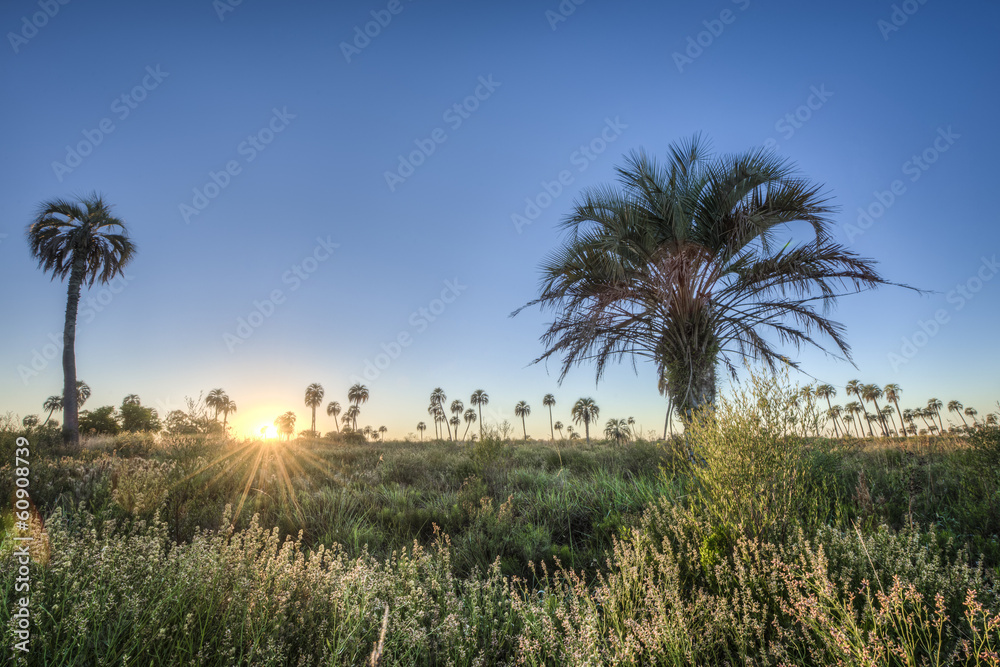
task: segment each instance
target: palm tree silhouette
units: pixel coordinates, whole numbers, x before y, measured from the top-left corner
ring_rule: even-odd
[[[128,394],[123,400],[123,405],[141,405],[140,397],[136,394]]]
[[[552,412],[552,408],[556,402],[553,394],[546,394],[543,398],[542,402],[544,406],[549,408],[550,418],[550,437],[554,442],[554,429]]]
[[[76,394],[78,407],[82,407],[91,395],[91,389],[84,381],[76,381],[77,390]],[[64,407],[65,405],[65,398],[64,400]]]
[[[387,431],[387,427],[383,425],[379,427],[378,426],[378,431],[381,437],[381,440],[384,444],[384,436]]]
[[[327,404],[326,410],[327,416],[334,416],[335,425],[339,434],[340,430],[338,417],[341,412],[341,407],[338,401],[333,401]]]
[[[367,402],[369,395],[369,390],[364,384],[357,383],[352,385],[348,391],[348,398],[355,408],[357,408],[353,421],[353,429],[357,431],[356,420],[357,417],[360,413],[360,405]]]
[[[344,413],[344,418],[346,423],[350,423],[353,431],[357,431],[357,418],[360,413],[360,408],[355,404],[350,405]]]
[[[222,407],[222,411],[224,416],[223,427],[223,432],[225,432],[227,428],[228,414],[237,412],[237,404],[231,399],[227,396],[224,403]]]
[[[283,433],[286,437],[286,440],[290,440],[292,433],[293,435],[296,419],[296,415],[291,410],[275,418],[274,425],[278,428],[279,434]]]
[[[62,428],[64,444],[79,446],[78,406],[74,390],[76,383],[75,337],[79,302],[83,284],[91,288],[96,281],[106,284],[119,275],[124,275],[124,270],[136,254],[136,247],[130,239],[124,222],[111,214],[111,207],[96,193],[82,198],[79,202],[57,199],[42,203],[27,230],[27,238],[31,254],[44,272],[52,274],[52,279],[68,279],[67,298],[63,335],[64,417]]]
[[[629,438],[629,428],[626,420],[622,419],[616,419],[612,418],[607,423],[605,429],[605,437],[620,445],[624,443]]]
[[[421,441],[422,443],[424,431],[427,429],[426,423],[422,421],[420,421],[417,425],[416,427],[419,433],[420,433]]]
[[[522,400],[514,407],[514,413],[516,417],[521,417],[525,442],[527,439],[525,421],[526,416],[530,415],[530,406],[526,402]]]
[[[448,430],[448,434],[449,440],[453,440],[450,424],[446,416],[444,406],[446,399],[446,395],[442,388],[438,387],[432,391],[430,398],[432,404],[437,404],[440,408],[442,416]]]
[[[325,393],[323,387],[318,383],[312,383],[306,388],[305,395],[305,405],[311,408],[312,417],[311,424],[311,431],[315,436],[316,430],[316,408],[320,406]]]
[[[43,409],[49,410],[49,413],[43,425],[47,424],[50,419],[52,414],[54,411],[63,409],[63,400],[62,396],[56,396],[54,395],[47,398],[43,404]]]
[[[833,411],[833,407],[830,399],[836,396],[836,388],[829,384],[821,384],[816,387],[815,394],[817,398],[821,398],[826,400],[828,404],[828,409],[827,414],[828,418]],[[833,418],[835,429],[835,434],[839,439],[840,436],[836,418]]]
[[[968,407],[964,409],[964,414],[972,418],[974,422],[974,425],[978,426],[978,421],[976,418],[978,411],[972,407]]]
[[[826,415],[827,419],[832,420],[835,427],[836,438],[840,438],[838,423],[838,419],[842,419],[843,409],[840,405],[833,405],[827,410]]]
[[[587,443],[589,444],[589,424],[594,421],[599,417],[599,408],[594,402],[592,398],[580,398],[574,405],[571,412],[574,422],[578,424],[582,422],[585,426],[586,438]]]
[[[864,412],[863,406],[858,401],[853,401],[845,405],[845,411],[850,415],[852,422],[858,432],[858,437],[862,438],[865,436],[859,415]],[[855,423],[855,419],[857,419],[857,423]]]
[[[556,421],[554,425],[554,429],[560,431],[560,439],[564,439],[563,435],[562,430],[564,426],[562,422],[560,421]]]
[[[218,421],[218,415],[222,408],[225,402],[228,398],[224,390],[220,388],[216,388],[211,390],[205,398],[205,405],[214,409],[214,419]]]
[[[473,393],[470,399],[470,404],[477,407],[479,412],[479,420],[481,433],[480,434],[480,439],[482,439],[484,430],[484,424],[481,411],[483,406],[489,405],[489,396],[483,389],[476,389]]]
[[[883,419],[876,399],[882,396],[882,390],[876,384],[865,384],[860,387],[861,397],[864,400],[871,401],[875,408],[875,413],[881,424]],[[888,438],[888,433],[883,423],[882,426],[884,434]],[[871,424],[869,421],[869,429],[873,438],[875,434],[871,430]]]
[[[461,419],[457,416],[452,416],[448,421],[449,425],[454,428],[454,439],[458,439],[457,438],[458,429],[461,423]]]
[[[457,400],[453,400],[450,406],[450,410],[454,417],[458,417],[460,418],[463,413],[464,409],[464,405],[461,400],[455,399]],[[458,433],[456,427],[455,432],[455,437],[457,440]]]
[[[950,412],[954,412],[958,413],[963,422],[964,427],[968,430],[968,425],[963,414],[963,404],[956,400],[950,400],[947,407]]]
[[[464,441],[468,436],[468,432],[472,424],[476,422],[477,418],[476,410],[470,408],[465,411],[464,415],[464,419],[467,424],[466,432],[464,432],[462,440]]]
[[[937,417],[940,429],[943,433],[944,429],[940,414],[940,410],[943,406],[943,402],[936,398],[933,398],[928,400],[927,406],[933,416]]]

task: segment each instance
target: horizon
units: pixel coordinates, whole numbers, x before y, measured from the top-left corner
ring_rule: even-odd
[[[988,201],[1000,131],[993,119],[1000,48],[989,31],[1000,16],[995,4],[845,3],[837,6],[761,5],[751,0],[652,8],[643,3],[515,3],[494,7],[391,1],[332,7],[318,3],[279,7],[228,2],[57,4],[9,2],[1,10],[3,81],[11,99],[0,113],[7,131],[7,208],[0,224],[0,266],[5,313],[0,413],[45,415],[41,402],[62,392],[61,341],[67,284],[39,271],[22,237],[40,202],[101,191],[127,225],[139,251],[121,279],[83,291],[77,325],[77,376],[94,390],[85,408],[115,405],[134,392],[163,419],[190,398],[220,387],[240,406],[229,420],[234,432],[251,433],[289,409],[297,414],[296,432],[309,428],[304,388],[316,381],[327,391],[316,417],[319,432],[335,431],[324,407],[361,381],[371,389],[358,425],[387,426],[389,441],[415,434],[433,387],[466,404],[476,388],[489,392],[488,423],[507,419],[519,433],[515,402],[529,402],[528,435],[545,440],[549,429],[543,395],[556,395],[555,421],[580,397],[594,397],[605,420],[634,417],[644,431],[662,431],[666,405],[649,362],[615,364],[597,384],[592,366],[575,367],[560,386],[558,364],[535,364],[548,316],[533,308],[512,319],[510,313],[537,296],[538,266],[563,237],[558,225],[584,188],[613,183],[616,168],[633,149],[663,157],[671,143],[702,131],[720,155],[765,146],[793,163],[834,198],[837,241],[877,262],[884,277],[928,292],[891,287],[840,299],[832,318],[846,326],[855,366],[814,349],[783,349],[803,367],[791,380],[833,384],[842,405],[847,380],[902,385],[901,407],[956,399],[984,415],[1000,407],[996,331],[1000,330],[1000,226]],[[789,226],[789,238],[804,239],[802,222]],[[730,387],[725,368],[719,365],[720,392]]]

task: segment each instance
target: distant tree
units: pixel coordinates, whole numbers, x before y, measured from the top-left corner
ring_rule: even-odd
[[[77,385],[75,347],[77,315],[83,284],[92,287],[95,282],[106,284],[118,275],[123,275],[125,268],[136,254],[136,247],[129,238],[125,223],[111,214],[111,207],[96,192],[76,202],[60,199],[43,202],[27,230],[27,238],[31,254],[44,272],[52,274],[52,279],[68,280],[67,303],[65,313],[62,360],[64,380],[64,397],[63,442],[73,446],[79,446],[79,409],[73,389]]]
[[[586,436],[586,440],[589,445],[589,425],[599,417],[599,408],[594,402],[592,398],[580,398],[574,405],[571,412],[574,422],[578,424],[583,423],[585,427]]]
[[[940,411],[943,406],[943,402],[936,398],[928,399],[927,407],[930,412],[932,417],[936,416],[939,424],[939,428],[942,432],[944,429],[943,423],[941,419]]]
[[[544,406],[549,408],[550,418],[550,437],[554,442],[554,426],[553,421],[552,408],[556,403],[555,399],[553,394],[546,394],[543,398],[542,402]]]
[[[467,424],[466,430],[463,434],[463,441],[467,438],[469,429],[473,423],[477,422],[477,415],[475,409],[470,408],[465,411],[464,415],[464,419]]]
[[[836,388],[829,384],[821,384],[817,386],[815,391],[817,398],[825,399],[828,404],[828,409],[827,413],[828,419],[833,411],[833,407],[830,399],[836,396]],[[835,433],[838,438],[840,437],[836,416],[832,419],[835,429]]]
[[[123,400],[122,405],[141,405],[140,397],[136,394],[128,394]]]
[[[444,406],[446,399],[446,395],[442,388],[439,387],[434,389],[431,394],[430,399],[432,404],[437,404],[440,408],[443,417],[442,421],[444,421],[448,430],[448,434],[449,440],[453,440],[451,429],[445,414]]]
[[[461,400],[455,399],[457,400],[453,400],[450,406],[450,410],[453,414],[453,418],[459,418],[459,425],[464,409],[464,405]],[[458,429],[456,425],[455,430],[455,439],[458,440]],[[453,421],[452,423],[453,427],[455,425]]]
[[[840,436],[838,422],[838,420],[842,418],[843,410],[842,406],[838,405],[831,405],[826,412],[826,418],[834,422],[836,436],[839,438]]]
[[[333,401],[328,404],[326,408],[326,412],[328,416],[333,416],[338,434],[340,430],[339,422],[337,418],[341,412],[341,407],[339,402]]]
[[[427,426],[425,422],[422,421],[418,423],[416,427],[419,433],[420,433],[421,441],[423,441],[423,435],[427,428]]]
[[[872,402],[875,408],[874,412],[881,427],[885,437],[889,437],[888,428],[885,421],[885,417],[878,404],[877,400],[883,396],[883,392],[881,388],[874,384],[864,384],[861,389],[863,398]]]
[[[963,405],[959,401],[955,400],[951,400],[948,404],[948,410],[951,412],[956,412],[961,418],[966,429],[968,429],[968,424],[963,414]]]
[[[312,383],[306,388],[305,397],[305,405],[311,409],[311,430],[314,435],[316,434],[316,408],[320,406],[324,395],[324,389],[319,383]]]
[[[173,410],[168,413],[165,418],[164,425],[166,432],[172,435],[179,435],[196,434],[202,432],[192,418],[185,412],[181,410]]]
[[[559,431],[560,433],[560,439],[564,438],[562,431],[563,427],[563,423],[560,421],[556,421],[554,425],[554,429]]]
[[[25,416],[22,420],[22,426],[26,429],[30,431],[39,424],[39,417],[36,415],[30,414]]]
[[[452,416],[448,421],[450,425],[454,432],[455,439],[457,439],[458,430],[461,423],[461,419],[457,416]]]
[[[527,440],[525,421],[525,417],[530,415],[530,406],[526,402],[522,400],[515,406],[514,411],[515,416],[522,418],[522,425],[524,433],[524,438],[526,442]]]
[[[226,432],[228,420],[228,414],[237,412],[238,408],[236,402],[227,396],[221,410],[223,413],[224,418],[223,423],[223,432]]]
[[[978,425],[978,421],[976,418],[978,412],[975,408],[971,407],[966,407],[963,414],[967,415],[973,419],[974,425]]]
[[[275,419],[274,424],[277,428],[279,434],[283,434],[286,436],[286,440],[290,440],[291,436],[294,432],[296,418],[295,412],[289,411],[279,416]]]
[[[56,396],[54,395],[47,398],[43,404],[43,409],[49,410],[49,413],[43,425],[48,423],[54,411],[63,409],[63,400],[62,396]]]
[[[892,424],[893,430],[889,432],[894,432],[895,427],[895,423],[892,417],[895,411],[894,407],[890,405],[886,405],[880,410],[880,414],[881,420],[884,425]]]
[[[383,425],[378,428],[378,431],[381,436],[381,441],[384,442],[384,436],[387,431],[387,427]]]
[[[899,406],[898,400],[902,393],[901,386],[895,383],[891,383],[886,385],[883,390],[886,401],[890,401],[895,405],[896,413],[900,418],[901,433],[905,438],[907,431],[903,422],[903,412]]]
[[[605,429],[605,437],[620,445],[629,440],[629,428],[626,420],[622,419],[616,419],[612,418],[607,423]]]
[[[120,412],[121,427],[123,431],[132,432],[159,432],[162,426],[156,410],[136,403],[123,403]]]
[[[360,413],[360,408],[356,405],[352,405],[348,407],[344,414],[345,422],[351,424],[352,431],[357,431],[357,418]]]
[[[85,433],[101,435],[114,435],[119,433],[121,429],[120,425],[117,420],[116,410],[115,406],[103,406],[90,411],[84,411],[80,413],[79,426],[80,430]]]
[[[214,410],[214,419],[218,421],[218,416],[228,398],[228,397],[224,390],[220,388],[210,390],[204,401],[206,406]]]
[[[484,423],[482,417],[482,407],[488,405],[489,401],[489,396],[483,389],[476,389],[473,393],[470,399],[470,404],[478,408],[480,428],[480,439],[483,435]]]

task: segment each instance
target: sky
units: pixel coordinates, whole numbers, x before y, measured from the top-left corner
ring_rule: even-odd
[[[93,389],[86,408],[114,404],[132,392],[163,414],[218,386],[238,403],[234,432],[248,435],[289,409],[309,428],[304,388],[315,381],[344,406],[349,386],[360,379],[371,391],[358,425],[387,426],[389,439],[415,433],[435,386],[464,401],[479,387],[491,395],[486,421],[511,420],[518,400],[529,402],[528,435],[549,436],[543,394],[555,394],[555,419],[567,423],[575,399],[593,396],[604,420],[633,416],[644,431],[662,428],[664,408],[651,363],[617,365],[596,384],[593,367],[574,368],[560,385],[558,364],[535,364],[548,316],[535,310],[509,315],[537,295],[540,262],[561,242],[560,222],[584,188],[610,183],[624,155],[637,148],[662,157],[671,143],[702,132],[719,154],[766,146],[792,161],[835,200],[836,240],[877,262],[883,276],[927,292],[890,288],[842,298],[831,316],[846,326],[855,364],[812,350],[787,350],[803,369],[796,382],[824,381],[842,390],[848,379],[903,386],[902,407],[955,399],[986,414],[999,400],[1000,227],[992,200],[996,178],[1000,6],[987,2],[946,3],[941,1],[807,3],[754,0],[655,2],[562,1],[483,3],[395,0],[283,3],[228,0],[117,1],[9,0],[0,7],[0,60],[3,208],[0,217],[0,413],[40,414],[45,397],[62,392],[61,339],[67,287],[38,270],[23,236],[41,202],[99,191],[127,224],[139,252],[121,279],[83,291],[76,345],[78,376]],[[333,420],[320,411],[318,429],[333,430]],[[790,238],[804,238],[805,228],[791,225]]]

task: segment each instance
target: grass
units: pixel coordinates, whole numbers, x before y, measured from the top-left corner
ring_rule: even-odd
[[[690,425],[685,440],[662,444],[517,443],[492,434],[479,443],[362,443],[331,439],[268,443],[132,435],[90,440],[82,451],[66,456],[40,442],[31,464],[31,494],[40,518],[31,573],[32,653],[17,659],[24,664],[367,665],[374,654],[383,664],[532,665],[697,665],[701,664],[1000,665],[1000,467],[986,435],[859,441],[805,437],[791,417],[785,388],[776,380],[756,379],[756,384]],[[0,555],[5,638],[13,644],[14,565],[9,512]],[[13,493],[13,466],[0,467],[0,493]],[[6,458],[16,434],[0,431],[0,450]]]

